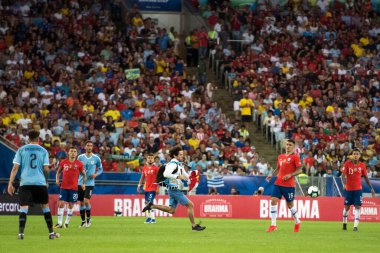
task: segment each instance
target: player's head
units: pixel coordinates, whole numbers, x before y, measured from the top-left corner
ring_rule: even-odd
[[[93,142],[89,140],[88,139],[85,143],[85,147],[86,153],[90,154],[91,152],[92,154],[93,146]]]
[[[76,159],[78,151],[77,150],[75,147],[71,146],[68,151],[68,156],[70,161],[74,161]]]
[[[351,153],[352,160],[356,161],[360,161],[359,160],[361,156],[361,152],[358,148],[354,148]]]
[[[177,146],[177,147],[172,148],[170,151],[170,156],[173,158],[175,158],[180,161],[183,161],[184,155],[183,150],[181,148]]]
[[[40,131],[34,130],[30,130],[28,134],[29,138],[29,141],[32,142],[38,142],[40,133],[38,132]]]
[[[295,141],[291,139],[288,139],[286,142],[286,153],[289,154],[293,153],[295,148]]]
[[[154,154],[150,153],[148,153],[146,159],[147,157],[147,163],[148,165],[152,165],[154,162],[155,158]]]

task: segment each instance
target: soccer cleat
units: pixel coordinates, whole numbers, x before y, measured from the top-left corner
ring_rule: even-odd
[[[356,227],[354,227],[353,230],[354,232],[358,232],[358,228]]]
[[[268,232],[272,232],[276,230],[277,230],[277,226],[272,225],[265,231]]]
[[[206,227],[205,226],[201,226],[198,224],[194,225],[196,226],[192,226],[192,230],[197,231],[202,231],[206,229]]]
[[[58,233],[54,232],[49,234],[49,239],[53,239],[61,237],[60,236],[60,234]]]
[[[87,224],[86,222],[82,221],[80,226],[78,227],[81,228],[86,228]]]
[[[347,230],[347,224],[345,223],[343,223],[343,230]]]
[[[62,224],[57,224],[53,227],[56,228],[63,228]]]
[[[157,220],[153,219],[152,218],[151,223],[155,224],[157,222],[155,221]]]
[[[302,223],[296,223],[294,227],[294,232],[299,232],[300,228],[300,224]]]
[[[64,228],[67,229],[68,229],[69,225],[70,224],[64,224]]]
[[[24,238],[24,234],[18,234],[18,238],[19,240],[23,240]]]
[[[89,221],[86,225],[87,228],[91,227],[92,225],[91,221]]]
[[[144,213],[149,210],[151,210],[151,206],[154,204],[152,202],[148,202],[148,204],[143,208],[142,212]]]
[[[147,224],[151,223],[152,219],[151,218],[147,218],[144,223]]]

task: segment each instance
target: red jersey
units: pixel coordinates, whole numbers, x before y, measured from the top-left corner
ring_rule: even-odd
[[[66,160],[62,160],[59,166],[62,171],[62,181],[61,188],[63,189],[74,190],[78,190],[78,180],[79,172],[84,172],[84,167],[82,162],[78,160],[73,161],[75,162],[70,162],[69,159],[64,159]]]
[[[367,173],[366,166],[363,162],[359,162],[355,165],[350,159],[343,164],[342,171],[346,176],[346,190],[352,191],[357,190],[361,190],[362,188],[361,177],[365,175],[366,177]]]
[[[145,181],[143,189],[148,192],[151,191],[156,191],[158,186],[156,183],[156,177],[159,169],[160,168],[155,165],[150,166],[146,165],[142,167],[142,172],[145,177]]]
[[[295,187],[294,176],[289,179],[285,181],[281,178],[286,175],[294,172],[298,169],[297,168],[301,166],[301,161],[299,155],[298,155],[294,153],[289,155],[283,154],[279,155],[278,160],[277,166],[279,170],[276,181],[275,180],[275,185],[289,187]]]

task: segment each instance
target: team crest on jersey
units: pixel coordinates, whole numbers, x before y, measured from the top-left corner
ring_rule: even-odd
[[[358,167],[358,171],[361,171],[361,167]]]
[[[291,158],[288,158],[287,161],[290,162],[291,160]]]
[[[96,162],[92,161],[91,160],[91,164],[94,164]]]

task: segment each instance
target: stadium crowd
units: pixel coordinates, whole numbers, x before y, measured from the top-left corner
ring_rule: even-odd
[[[235,103],[239,104],[245,93],[254,102],[255,108],[254,117],[261,128],[268,128],[274,142],[287,138],[295,139],[297,148],[309,175],[327,176],[340,174],[340,167],[355,146],[363,151],[363,157],[369,167],[369,177],[377,177],[380,170],[380,127],[379,123],[380,93],[380,66],[379,41],[380,25],[378,16],[380,9],[376,1],[329,1],[325,0],[309,1],[256,1],[251,5],[232,7],[229,1],[216,1],[203,6],[203,15],[219,35],[220,43],[213,51],[217,72],[221,73],[220,78],[231,91]],[[241,108],[235,107],[238,116]]]
[[[197,77],[189,75],[186,65],[179,55],[180,43],[177,33],[173,28],[157,28],[149,17],[144,19],[135,7],[121,14],[121,1],[28,1],[15,1],[1,1],[0,8],[2,19],[0,25],[0,134],[19,147],[27,142],[27,129],[39,129],[41,143],[51,154],[52,169],[56,169],[56,163],[65,156],[67,147],[76,146],[83,153],[84,142],[89,139],[94,142],[94,153],[101,154],[104,171],[124,171],[127,167],[139,172],[146,152],[157,153],[157,163],[163,163],[168,160],[168,148],[180,144],[185,151],[190,169],[197,169],[202,172],[216,172],[220,174],[248,174],[256,163],[257,157],[250,143],[246,129],[242,125],[229,122],[212,99],[213,85],[198,81]]]

